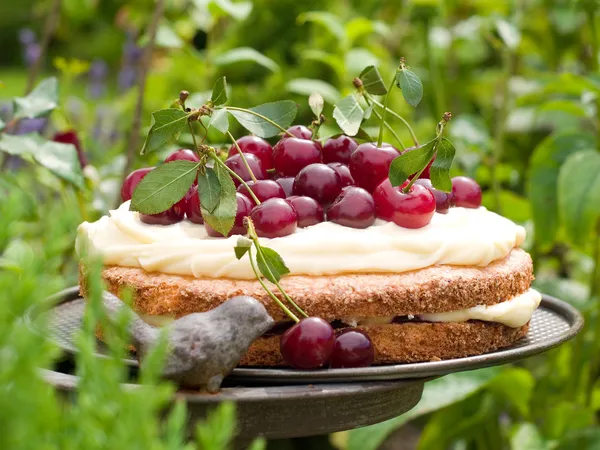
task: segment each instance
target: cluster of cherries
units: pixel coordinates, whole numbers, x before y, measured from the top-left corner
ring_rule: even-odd
[[[398,155],[416,148],[409,148],[401,152],[385,142],[380,148],[374,143],[357,144],[355,140],[345,135],[329,139],[323,144],[311,139],[313,133],[307,127],[299,125],[287,129],[293,138],[286,133],[273,148],[267,141],[255,136],[246,136],[239,139],[237,145],[246,159],[247,167],[235,146],[231,147],[225,164],[244,181],[245,185],[234,178],[237,189],[237,212],[234,225],[228,236],[245,233],[243,218],[250,215],[259,236],[269,238],[282,237],[293,233],[296,229],[314,225],[326,220],[352,228],[367,228],[380,218],[406,228],[419,228],[428,224],[435,212],[446,214],[451,206],[478,208],[481,204],[481,189],[474,180],[464,177],[455,177],[452,181],[452,192],[448,193],[435,189],[429,179],[429,166],[406,192],[408,181],[400,187],[393,187],[388,178],[390,164]],[[158,214],[140,216],[143,223],[167,225],[182,221],[186,215],[192,223],[203,224],[197,186],[193,186],[182,200],[166,211]],[[126,179],[121,190],[123,202],[130,199],[137,184],[152,168],[134,170]],[[197,162],[198,158],[193,151],[182,149],[171,154],[165,161],[185,160]],[[216,237],[223,236],[205,223],[208,235]],[[261,203],[256,205],[248,188]]]
[[[406,228],[419,228],[428,224],[435,212],[446,214],[451,206],[478,208],[481,204],[481,189],[475,181],[466,177],[452,178],[452,191],[448,193],[435,189],[429,179],[429,165],[406,191],[409,181],[398,187],[392,187],[388,177],[391,162],[402,153],[388,143],[379,147],[373,143],[357,144],[355,140],[345,135],[329,139],[323,145],[312,139],[312,132],[306,126],[293,126],[287,130],[294,138],[286,133],[274,147],[257,136],[246,136],[239,139],[237,145],[246,158],[245,164],[235,145],[231,147],[225,164],[246,183],[233,178],[237,188],[237,212],[234,225],[229,235],[246,234],[243,217],[250,216],[259,236],[269,239],[293,234],[297,227],[307,227],[327,220],[342,225],[361,229],[370,227],[378,217]],[[281,337],[280,350],[286,362],[296,369],[314,369],[325,366],[336,367],[364,367],[373,364],[374,348],[368,336],[358,329],[347,329],[337,334],[329,322],[317,317],[308,317],[290,327]],[[185,217],[193,223],[203,224],[197,188],[195,184],[182,199],[168,210],[154,215],[140,214],[141,221],[150,224],[170,225],[182,221]],[[121,192],[123,202],[131,199],[135,187],[152,168],[135,170],[125,179]],[[170,155],[164,162],[179,160],[200,161],[192,150],[181,149]],[[223,236],[207,224],[204,224],[208,234],[215,237]],[[257,206],[248,188],[261,203]],[[412,151],[415,147],[403,151]]]
[[[282,336],[280,342],[280,351],[285,361],[296,369],[315,369],[328,365],[333,368],[368,367],[374,362],[374,348],[368,336],[360,330],[354,329],[346,329],[336,335],[332,326],[322,318],[310,317],[302,320],[287,330]]]

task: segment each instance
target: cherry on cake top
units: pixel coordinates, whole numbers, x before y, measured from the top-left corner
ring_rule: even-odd
[[[294,137],[285,134],[273,148],[266,140],[253,136],[243,136],[229,150],[229,157],[224,163],[246,183],[233,178],[238,192],[236,199],[238,207],[234,228],[228,235],[245,234],[243,219],[247,216],[253,218],[259,235],[265,237],[282,237],[293,233],[296,229],[317,224],[326,220],[348,227],[367,228],[378,218],[408,228],[419,228],[428,224],[435,212],[446,214],[452,206],[478,208],[481,204],[481,189],[474,180],[462,176],[453,178],[451,193],[435,189],[428,177],[427,168],[407,191],[408,182],[401,186],[393,187],[388,177],[391,162],[400,155],[419,147],[412,147],[400,152],[390,144],[384,143],[379,147],[374,143],[357,144],[355,140],[344,135],[328,139],[323,145],[310,139],[313,135],[307,127],[295,126],[288,130]],[[168,210],[154,215],[140,215],[140,221],[154,225],[172,225],[186,219],[197,224],[204,224],[198,192],[198,188],[194,185],[181,200]],[[136,186],[152,168],[134,170],[125,180],[121,190],[122,201],[130,200]],[[163,163],[181,160],[199,162],[198,156],[192,150],[180,149],[168,156]],[[223,237],[206,224],[207,234],[216,237]],[[270,179],[269,169],[278,171],[274,179]],[[257,205],[249,191],[262,203]],[[246,164],[237,150],[242,150]]]

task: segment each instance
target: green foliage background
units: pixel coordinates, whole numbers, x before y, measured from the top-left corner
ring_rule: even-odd
[[[150,127],[150,112],[167,107],[183,88],[191,92],[190,104],[200,106],[218,77],[226,75],[234,104],[248,107],[274,100],[293,99],[301,105],[298,123],[310,123],[311,116],[306,99],[313,90],[325,97],[327,118],[338,100],[353,91],[352,80],[366,65],[374,64],[388,80],[402,56],[424,82],[424,100],[416,109],[407,104],[397,90],[389,105],[412,123],[421,143],[433,137],[436,124],[445,110],[454,114],[447,131],[458,151],[453,171],[475,177],[484,189],[484,205],[528,227],[527,249],[534,256],[538,289],[572,303],[586,315],[586,329],[573,343],[514,366],[451,375],[428,383],[422,402],[409,414],[377,425],[332,436],[331,442],[342,449],[375,449],[409,421],[420,433],[418,449],[599,449],[600,302],[600,193],[598,33],[598,3],[594,0],[435,1],[273,0],[170,0],[161,24],[144,95],[143,133]],[[75,128],[91,165],[84,172],[83,188],[63,173],[50,172],[29,157],[0,174],[0,440],[0,448],[223,448],[217,429],[232,427],[231,408],[227,407],[186,445],[183,405],[174,408],[164,426],[159,416],[173,389],[156,378],[160,359],[145,371],[144,388],[124,393],[117,387],[127,374],[118,361],[123,332],[113,345],[114,358],[108,365],[92,359],[92,327],[81,335],[78,374],[83,376],[79,396],[64,399],[40,379],[38,367],[50,367],[59,357],[56,349],[26,327],[21,318],[29,306],[43,303],[46,296],[77,281],[77,261],[72,249],[77,223],[97,218],[115,204],[127,151],[127,133],[131,128],[137,88],[118,91],[117,74],[126,62],[122,50],[128,32],[143,46],[155,2],[147,0],[122,1],[62,0],[62,15],[44,60],[42,76],[56,75],[60,84],[59,105],[43,134]],[[39,37],[53,0],[38,0],[0,4],[0,100],[24,95],[27,76],[18,39],[19,29],[30,25]],[[91,99],[86,65],[99,58],[107,62],[106,93]],[[134,160],[137,167],[155,164],[175,148],[173,143],[154,153]],[[410,135],[400,123],[392,123],[402,140],[410,143]],[[223,142],[220,134],[211,129],[207,140],[216,146]],[[89,323],[103,318],[91,307]],[[232,134],[239,137],[244,131],[231,125]],[[6,153],[8,148],[3,136],[0,147]],[[191,142],[184,133],[179,142]]]

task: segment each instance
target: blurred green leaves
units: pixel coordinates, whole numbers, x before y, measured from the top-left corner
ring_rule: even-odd
[[[592,235],[600,234],[600,153],[594,150],[578,152],[568,157],[561,169],[558,178],[558,210],[560,219],[565,228],[568,237],[573,244],[584,247],[592,240]]]
[[[545,139],[537,146],[532,155],[529,173],[528,194],[531,201],[533,217],[536,229],[536,243],[542,249],[547,249],[554,243],[559,227],[558,198],[560,194],[557,186],[561,167],[570,156],[579,152],[595,148],[596,143],[593,135],[576,131],[572,131],[553,134]],[[564,189],[570,189],[566,185]]]
[[[226,66],[238,63],[250,62],[256,64],[265,68],[272,72],[277,72],[280,68],[276,62],[254,49],[249,47],[241,47],[239,48],[235,48],[221,53],[213,59],[213,63],[218,67]]]
[[[44,115],[55,109],[58,103],[58,82],[56,78],[52,77],[41,81],[26,97],[18,97],[13,100],[14,105],[13,108],[14,119],[32,118],[36,118]]]
[[[446,376],[427,383],[421,400],[416,407],[399,417],[381,423],[351,431],[349,435],[348,450],[376,450],[391,433],[408,421],[456,403],[476,393],[501,373],[501,369],[495,367],[475,371],[458,373]]]
[[[11,155],[17,155],[26,159],[36,162],[47,169],[55,175],[79,189],[83,189],[83,175],[77,152],[74,146],[70,144],[64,144],[46,140],[37,134],[31,134],[14,136],[14,135],[0,134],[0,151],[4,152]]]

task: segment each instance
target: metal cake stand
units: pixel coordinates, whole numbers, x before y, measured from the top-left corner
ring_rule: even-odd
[[[433,378],[455,372],[475,369],[512,362],[547,351],[574,337],[583,327],[583,318],[577,310],[566,302],[544,295],[540,306],[533,315],[528,334],[513,346],[482,355],[442,361],[378,366],[356,369],[325,369],[313,371],[302,371],[280,368],[235,368],[219,394],[210,394],[188,391],[178,391],[177,396],[186,400],[192,424],[217,403],[227,400],[234,401],[237,405],[239,435],[242,439],[260,435],[270,438],[286,438],[324,434],[373,424],[402,414],[414,407],[420,399],[424,383]],[[74,342],[74,333],[80,329],[85,306],[84,300],[79,297],[79,288],[73,287],[59,293],[52,298],[54,307],[45,312],[47,333],[69,356],[78,352]],[[76,391],[77,377],[56,371],[45,370],[42,375],[60,391]],[[26,318],[34,329],[39,313],[32,309]],[[105,346],[99,340],[97,357],[107,358]],[[137,363],[132,354],[125,362],[135,370]]]

